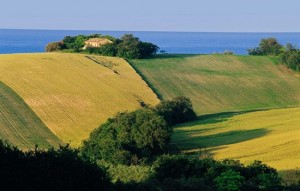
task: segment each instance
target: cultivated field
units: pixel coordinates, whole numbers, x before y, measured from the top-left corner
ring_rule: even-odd
[[[17,146],[22,149],[34,148],[37,143],[40,148],[49,148],[49,146],[58,146],[59,144],[63,144],[44,124],[36,115],[26,103],[16,93],[3,83],[0,80],[0,139],[7,141],[11,144]]]
[[[0,80],[16,92],[30,107],[42,121],[53,133],[64,142],[69,143],[74,146],[78,146],[84,138],[85,140],[91,131],[102,123],[108,118],[120,111],[133,110],[140,107],[141,102],[148,104],[154,105],[159,102],[158,98],[128,63],[126,63],[123,59],[88,55],[53,53],[45,54],[27,54],[5,55],[0,55]],[[19,127],[14,132],[20,132]],[[42,124],[40,128],[45,128]]]
[[[241,111],[265,108],[278,108],[294,106],[300,106],[300,76],[292,72],[282,65],[276,65],[276,59],[259,56],[242,56],[220,55],[163,55],[154,59],[134,60],[130,60],[131,63],[160,97],[164,99],[169,99],[176,96],[183,95],[191,99],[198,114],[209,114],[230,111]]]
[[[247,164],[254,160],[260,160],[280,170],[286,170],[298,168],[300,167],[300,117],[300,108],[291,108],[287,109],[277,109],[244,113],[229,113],[207,116],[195,122],[184,124],[175,128],[173,140],[181,149],[188,151],[197,151],[200,147],[203,152],[206,147],[207,152],[211,154],[217,159],[238,159]]]

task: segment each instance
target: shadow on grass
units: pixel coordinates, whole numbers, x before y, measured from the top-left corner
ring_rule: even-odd
[[[233,117],[237,115],[261,111],[266,111],[274,109],[279,109],[277,108],[268,108],[264,109],[258,109],[241,111],[225,112],[210,114],[209,114],[198,116],[196,120],[191,122],[185,123],[184,127],[185,126],[191,126],[200,125],[213,124],[221,122],[224,122]],[[183,126],[183,124],[179,125],[182,126]],[[291,107],[287,107],[285,108],[289,108]]]
[[[204,54],[157,54],[152,56],[148,58],[145,59],[157,59],[172,58],[185,58],[194,57],[202,55],[206,55]]]
[[[176,144],[180,146],[180,148],[184,149],[195,149],[199,148],[216,147],[243,142],[265,136],[269,133],[269,130],[265,129],[255,129],[251,130],[239,130],[231,131],[209,135],[202,136],[201,134],[194,136],[196,135],[192,135],[189,133],[184,134],[186,135],[180,135],[180,140],[176,141],[175,140]]]

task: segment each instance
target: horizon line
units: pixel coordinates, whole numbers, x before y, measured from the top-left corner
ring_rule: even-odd
[[[104,29],[106,30],[98,29],[52,29],[34,28],[0,28],[0,30],[28,30],[47,31],[96,31],[102,32],[100,31],[107,32],[157,32],[176,33],[300,33],[300,31],[296,32],[294,32],[288,31],[290,32],[284,31],[186,31],[180,30],[176,31],[166,30],[118,30]]]

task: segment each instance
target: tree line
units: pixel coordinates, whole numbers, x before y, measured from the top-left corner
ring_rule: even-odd
[[[96,160],[103,160],[115,164],[135,165],[140,164],[148,164],[155,160],[157,156],[162,154],[173,153],[179,150],[174,146],[170,145],[172,130],[171,126],[180,123],[190,121],[196,119],[196,115],[193,109],[191,101],[185,97],[178,97],[171,100],[162,102],[155,107],[145,106],[145,107],[132,112],[125,112],[117,114],[115,117],[108,119],[106,123],[102,125],[91,133],[88,140],[84,141],[82,149],[83,155]]]
[[[149,57],[157,53],[159,49],[158,46],[148,42],[144,42],[139,39],[131,34],[124,34],[120,39],[110,36],[104,36],[100,34],[95,34],[91,35],[66,36],[62,41],[58,42],[52,42],[46,45],[46,52],[62,51],[73,52],[77,53],[82,52],[92,54],[96,54],[106,56],[120,57],[130,59],[140,59]],[[85,41],[86,41],[92,38],[101,38],[110,40],[112,42],[99,46],[101,47],[87,47],[84,51],[83,48],[85,45]]]
[[[289,43],[284,46],[279,43],[276,38],[267,38],[261,40],[258,47],[253,48],[248,50],[248,54],[251,55],[262,55],[279,56],[281,61],[287,66],[292,69],[298,71],[300,71],[300,50],[296,46]]]

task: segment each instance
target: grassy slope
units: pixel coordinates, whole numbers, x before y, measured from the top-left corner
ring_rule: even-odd
[[[36,115],[24,101],[23,99],[19,97],[16,93],[3,83],[0,80],[0,138],[7,141],[16,146],[22,149],[34,148],[37,143],[40,148],[47,148],[51,145],[56,146],[59,144],[63,144],[44,124]]]
[[[276,60],[266,57],[244,56],[214,55],[165,55],[154,59],[136,60],[130,60],[131,63],[160,97],[166,99],[181,95],[185,95],[191,99],[198,114],[208,114],[229,111],[234,111],[251,110],[261,108],[276,108],[300,105],[300,78],[281,65],[275,65]]]
[[[172,140],[182,149],[191,151],[206,147],[217,159],[226,159],[224,158],[238,159],[243,162],[248,163],[254,160],[260,160],[280,170],[286,170],[300,167],[300,141],[299,137],[300,131],[300,108],[291,108],[287,109],[276,109],[263,111],[259,111],[240,114],[236,113],[227,113],[207,117],[198,121],[184,124],[175,128],[175,132]]]
[[[71,145],[78,146],[83,139],[87,138],[90,132],[118,111],[133,110],[140,106],[140,101],[150,104],[157,104],[159,101],[154,93],[133,69],[123,59],[106,57],[94,56],[86,57],[86,55],[54,53],[48,54],[34,54],[0,55],[0,68],[1,72],[0,81],[2,81],[19,94],[51,131],[61,139],[66,142],[71,142]]]

